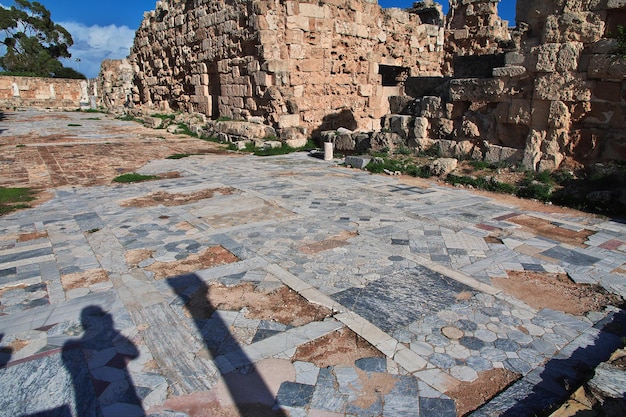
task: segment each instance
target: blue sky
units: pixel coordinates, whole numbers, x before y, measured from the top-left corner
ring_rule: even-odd
[[[117,59],[127,56],[132,45],[135,30],[139,27],[145,11],[154,10],[157,0],[37,0],[51,11],[52,20],[63,25],[72,35],[75,44],[70,50],[72,58],[64,61],[64,65],[73,67],[91,78],[98,74],[101,61],[106,58]],[[510,25],[514,25],[515,6],[516,0],[501,0],[499,8],[502,19],[509,20]],[[414,0],[379,0],[379,4],[384,7],[394,7],[407,8],[412,6]],[[13,5],[13,0],[0,0],[0,6],[9,6]],[[448,0],[436,0],[444,5],[444,12],[448,12]]]

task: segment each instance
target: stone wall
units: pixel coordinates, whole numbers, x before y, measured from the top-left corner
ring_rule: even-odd
[[[615,55],[617,43],[607,35],[626,22],[626,0],[518,0],[517,27],[512,29],[497,14],[498,0],[452,0],[448,17],[442,17],[440,6],[429,1],[417,3],[409,10],[383,9],[368,0],[313,0],[293,1],[263,0],[222,2],[215,0],[169,0],[158,2],[155,11],[147,13],[137,34],[129,61],[120,74],[104,69],[100,87],[105,105],[125,101],[131,91],[133,104],[144,111],[180,111],[265,124],[273,127],[283,140],[322,136],[322,132],[342,127],[356,132],[352,135],[342,130],[342,150],[357,152],[368,146],[381,147],[405,146],[423,149],[436,145],[444,155],[517,163],[539,170],[599,161],[626,159],[626,60]],[[135,77],[134,86],[128,86],[131,65]]]
[[[439,6],[433,5],[410,12],[393,9],[384,10],[374,2],[363,0],[280,1],[276,0],[234,1],[197,0],[193,1],[170,0],[158,2],[156,10],[147,14],[137,33],[131,57],[137,73],[138,91],[134,96],[135,103],[151,109],[199,112],[214,117],[262,121],[282,130],[304,127],[309,135],[317,136],[320,131],[342,126],[352,129],[379,129],[381,117],[389,111],[388,97],[402,93],[402,80],[419,74],[440,75],[443,55],[444,30]],[[432,23],[422,24],[420,12]]]
[[[86,80],[27,77],[0,76],[0,108],[10,109],[15,108],[32,108],[62,110],[74,110],[84,107],[90,108],[90,83]]]
[[[405,90],[413,93],[414,101],[406,101],[399,112],[412,118],[407,120],[406,116],[386,117],[383,124],[395,133],[407,138],[409,145],[421,148],[437,145],[445,155],[517,163],[536,170],[553,170],[565,164],[570,167],[597,161],[626,160],[626,59],[616,55],[617,40],[607,38],[611,24],[614,28],[626,12],[626,0],[601,0],[586,2],[575,0],[526,0],[517,2],[517,28],[509,31],[502,30],[506,25],[497,16],[494,0],[460,0],[454,2],[450,11],[446,39],[446,73],[451,77],[438,79],[419,77],[407,80]]]
[[[134,81],[135,73],[133,67],[128,59],[118,60],[111,60],[107,59],[102,63],[99,75],[94,81],[95,89],[94,95],[97,97],[97,106],[115,111],[120,111],[132,105],[133,94],[138,90],[134,85]]]

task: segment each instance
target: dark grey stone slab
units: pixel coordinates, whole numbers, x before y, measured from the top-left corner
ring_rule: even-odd
[[[474,292],[471,288],[422,266],[405,270],[369,283],[365,288],[353,288],[337,293],[332,296],[336,301],[359,314],[386,332],[392,333],[395,328],[407,325],[435,312],[447,309],[456,303],[457,294],[465,291]]]
[[[311,403],[311,409],[316,409],[340,413],[343,412],[345,403],[347,399],[347,395],[342,394],[335,389],[335,385],[337,382],[331,371],[331,368],[324,368],[320,370]]]
[[[298,407],[306,407],[311,402],[315,388],[314,386],[310,385],[286,381],[282,383],[277,394],[276,400],[279,406]]]
[[[96,229],[101,229],[104,225],[98,214],[94,212],[86,213],[79,214],[74,216],[74,219],[80,228],[82,232],[92,231]]]
[[[16,253],[0,256],[0,264],[12,262],[34,258],[38,257],[52,254],[52,248],[48,247]]]
[[[454,401],[450,399],[440,398],[429,398],[421,397],[419,400],[419,417],[456,417],[456,407]]]
[[[560,246],[556,246],[541,253],[543,255],[572,265],[583,266],[591,266],[600,261],[600,259],[592,256],[587,255],[579,251],[571,250]]]
[[[355,365],[360,369],[369,372],[377,372],[381,373],[386,372],[387,369],[386,358],[378,357],[373,357],[369,358],[362,358],[355,361]]]

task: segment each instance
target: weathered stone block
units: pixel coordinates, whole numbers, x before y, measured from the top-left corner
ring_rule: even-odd
[[[563,75],[557,74],[539,74],[535,80],[534,91],[536,98],[541,100],[562,101],[590,101],[593,88],[593,82],[588,81],[584,75],[574,74],[567,74]]]
[[[392,115],[390,119],[389,127],[392,132],[397,134],[403,138],[407,138],[409,135],[410,125],[413,118],[412,116],[402,115]]]
[[[505,83],[500,79],[481,79],[474,78],[470,79],[455,79],[450,81],[450,96],[452,101],[464,101],[481,102],[499,101],[505,92]]]
[[[301,121],[300,116],[299,114],[285,114],[279,116],[279,121],[278,123],[280,128],[296,127],[300,125]]]
[[[342,151],[354,151],[356,143],[352,136],[349,132],[348,134],[340,134],[336,135],[334,139],[335,149]]]
[[[418,139],[422,139],[428,137],[429,121],[426,117],[416,117],[414,120],[414,126],[412,132],[412,137]]]
[[[626,59],[621,59],[613,55],[594,54],[591,58],[587,73],[590,78],[594,78],[608,80],[622,80],[626,78]]]
[[[359,169],[364,169],[371,160],[371,158],[369,157],[357,156],[347,156],[344,161],[346,165],[351,166],[354,168]]]
[[[525,67],[521,66],[508,66],[504,67],[494,68],[492,73],[494,77],[520,77],[526,75],[527,71]]]

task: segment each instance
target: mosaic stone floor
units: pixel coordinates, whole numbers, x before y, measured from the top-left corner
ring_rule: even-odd
[[[175,401],[202,401],[222,407],[244,402],[259,403],[292,416],[456,416],[455,402],[447,393],[462,384],[472,384],[486,371],[503,368],[520,376],[516,382],[473,415],[531,415],[539,408],[559,403],[568,393],[562,378],[574,384],[580,363],[593,367],[621,344],[620,326],[609,325],[623,314],[616,307],[577,316],[546,308],[535,309],[494,286],[492,279],[507,278],[510,271],[566,272],[575,282],[597,284],[619,296],[626,296],[626,225],[600,218],[525,211],[467,191],[433,185],[427,188],[403,184],[397,179],[344,168],[301,154],[267,158],[208,155],[175,160],[154,159],[140,170],[144,175],[178,171],[181,177],[137,184],[56,188],[52,199],[38,207],[0,217],[0,387],[0,415],[119,416],[181,416],[194,414]],[[190,308],[194,295],[214,285],[270,291],[288,288],[329,313],[305,323],[284,324],[274,318],[253,318],[249,306],[233,309],[220,304]],[[348,328],[375,348],[372,352],[323,366],[313,358],[301,359],[302,348]],[[156,263],[172,264],[219,246],[237,257],[237,262],[194,270],[161,280],[150,268]],[[177,195],[228,187],[236,192],[173,205],[128,206],[126,202],[160,191]],[[542,220],[560,229],[591,232],[580,247],[530,231],[514,221],[522,215]],[[137,250],[152,254],[135,264],[128,259]],[[372,386],[384,380],[386,388],[372,391]]]

